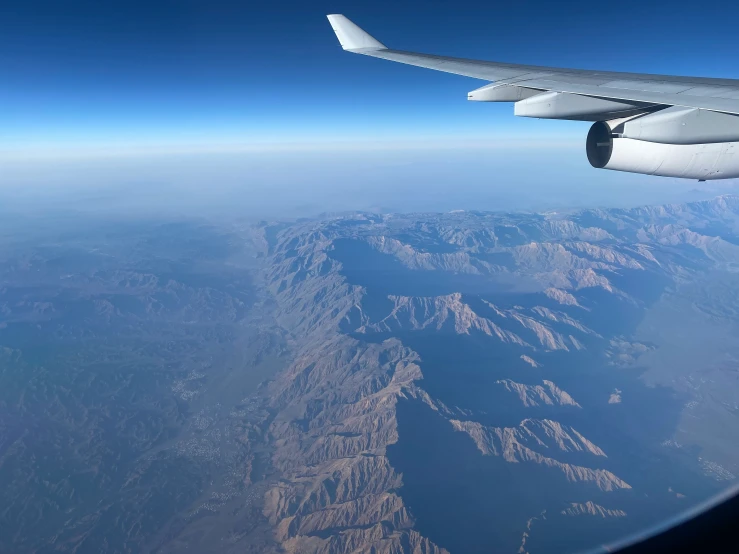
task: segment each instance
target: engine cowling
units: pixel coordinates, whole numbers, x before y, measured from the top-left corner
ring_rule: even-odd
[[[704,180],[726,179],[739,177],[739,142],[731,142],[700,144],[665,144],[615,136],[607,122],[596,122],[591,126],[586,143],[586,152],[590,164],[596,168],[662,176]]]

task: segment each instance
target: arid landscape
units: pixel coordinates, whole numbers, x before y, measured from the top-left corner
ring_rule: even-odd
[[[598,547],[654,526],[735,484],[739,468],[739,197],[723,196],[709,201],[652,207],[539,213],[459,212],[419,214],[346,213],[293,221],[255,223],[49,218],[34,226],[8,220],[0,230],[0,552],[204,552],[385,553],[562,552]]]

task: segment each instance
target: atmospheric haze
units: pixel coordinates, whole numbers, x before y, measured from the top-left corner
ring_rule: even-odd
[[[703,183],[600,171],[590,167],[584,150],[588,123],[514,120],[510,107],[467,102],[465,94],[483,83],[343,54],[324,16],[338,8],[330,3],[187,2],[30,2],[0,7],[0,468],[0,552],[257,552],[416,554],[499,552],[544,554],[598,547],[661,524],[738,484],[739,446],[737,361],[739,357],[739,200],[736,181]],[[449,5],[355,2],[351,14],[397,47],[520,63],[723,77],[734,68],[715,53],[733,52],[737,7],[695,10],[694,3],[575,5],[541,2]],[[604,17],[620,21],[632,9],[627,40],[607,40]],[[674,39],[689,17],[691,32]]]

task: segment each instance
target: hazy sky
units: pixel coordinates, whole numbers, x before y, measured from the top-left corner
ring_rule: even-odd
[[[513,118],[512,106],[466,102],[466,93],[483,82],[342,52],[324,15],[342,12],[392,47],[465,57],[548,65],[737,78],[735,25],[739,4],[670,2],[465,2],[270,2],[206,0],[99,2],[4,2],[0,9],[0,182],[3,188],[55,187],[64,191],[86,186],[197,190],[201,195],[217,189],[277,205],[280,193],[291,208],[336,207],[407,209],[469,207],[478,197],[483,208],[493,208],[505,198],[521,198],[516,206],[654,201],[688,193],[696,184],[591,170],[583,153],[588,124]],[[724,183],[714,190],[731,190],[734,183]]]

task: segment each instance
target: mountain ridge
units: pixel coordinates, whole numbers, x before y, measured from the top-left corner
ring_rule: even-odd
[[[454,539],[441,546],[416,529],[430,529],[418,520],[418,502],[407,505],[408,474],[395,471],[387,450],[405,442],[398,429],[398,403],[419,403],[439,415],[451,431],[467,435],[482,455],[496,455],[509,464],[532,463],[548,469],[536,476],[562,474],[565,484],[551,485],[564,496],[528,509],[531,514],[548,507],[564,514],[587,513],[620,520],[636,519],[635,500],[604,508],[599,497],[640,488],[617,474],[628,456],[622,453],[611,461],[607,451],[572,425],[574,410],[589,414],[597,404],[598,418],[610,419],[606,408],[623,411],[630,389],[644,386],[630,377],[617,377],[617,387],[609,383],[598,402],[578,403],[559,379],[583,388],[562,366],[565,357],[600,364],[593,377],[607,375],[616,354],[623,365],[633,364],[638,357],[618,352],[649,352],[651,347],[629,337],[643,313],[661,298],[661,292],[709,271],[722,270],[739,262],[739,246],[720,236],[702,235],[697,229],[719,229],[730,238],[739,227],[739,197],[720,197],[709,202],[618,210],[583,210],[569,214],[495,214],[475,212],[440,214],[353,214],[331,219],[303,221],[281,229],[264,247],[268,281],[283,322],[294,336],[299,355],[289,371],[270,386],[278,415],[269,432],[276,444],[275,463],[283,473],[281,484],[270,491],[265,512],[278,527],[284,548],[304,552],[443,552]],[[488,377],[474,369],[493,399],[513,394],[496,405],[509,407],[507,419],[524,410],[538,410],[534,416],[519,418],[519,426],[489,426],[497,411],[480,400],[463,407],[460,396],[437,397],[435,382],[448,382],[447,370],[431,368],[427,345],[455,338],[474,350],[478,345],[504,356]],[[524,436],[539,449],[545,442],[529,426],[544,425],[559,447],[546,446],[547,456],[525,444]],[[571,457],[587,451],[608,467],[578,466]],[[375,505],[383,506],[362,518],[355,509],[359,502]],[[528,533],[528,549],[536,542],[523,518],[514,534]],[[603,321],[604,309],[618,313],[618,321]],[[665,496],[663,513],[680,508]],[[466,390],[465,377],[451,388]],[[655,440],[648,448],[665,456]],[[588,494],[587,483],[595,484],[598,494]],[[690,461],[684,472],[697,472]],[[535,551],[546,551],[541,541]]]

